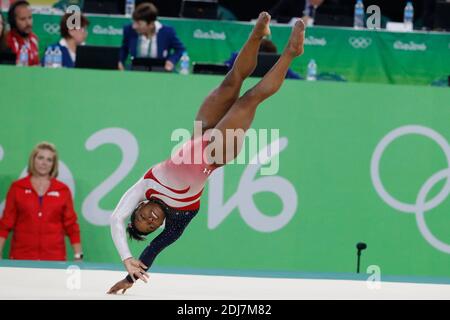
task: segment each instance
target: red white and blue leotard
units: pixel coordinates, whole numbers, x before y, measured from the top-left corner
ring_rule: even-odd
[[[148,187],[145,194],[147,199],[156,198],[161,200],[170,207],[182,210],[192,210],[199,209],[201,195],[205,184],[209,176],[216,167],[208,163],[204,156],[204,150],[209,141],[205,135],[188,141],[173,155],[167,160],[158,164],[150,169],[144,176],[144,181]]]
[[[111,231],[113,240],[123,261],[132,256],[127,243],[125,227],[125,222],[139,203],[145,199],[159,202],[162,206],[166,215],[164,230],[159,234],[141,254],[140,259],[149,269],[156,255],[179,238],[189,223],[199,210],[200,198],[207,180],[216,167],[214,164],[209,164],[204,155],[204,150],[209,141],[207,135],[191,139],[182,145],[169,159],[154,166],[132,187],[124,194],[111,217]]]

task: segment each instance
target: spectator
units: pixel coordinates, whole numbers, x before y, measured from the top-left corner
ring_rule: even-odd
[[[69,237],[75,254],[74,260],[82,260],[82,252],[80,238],[80,231],[69,188],[64,184],[56,179],[58,172],[58,156],[54,145],[44,142],[37,145],[33,150],[29,158],[28,167],[28,176],[13,182],[8,192],[3,216],[0,220],[0,257],[1,259],[4,245],[10,231],[13,231],[9,258],[17,260],[66,260],[66,252],[64,234]]]
[[[303,20],[308,23],[308,19],[314,16],[314,12],[316,8],[320,6],[325,0],[280,0],[269,12],[272,16],[275,19],[279,22],[289,22],[293,18],[298,17],[302,17]]]
[[[72,68],[75,66],[77,45],[78,46],[84,43],[87,37],[87,27],[89,23],[88,19],[83,15],[81,15],[80,22],[80,29],[73,28],[69,28],[67,23],[72,14],[66,13],[62,18],[60,24],[60,28],[61,38],[58,43],[48,46],[53,50],[58,46],[62,53],[62,67]],[[46,63],[43,61],[43,65]]]
[[[23,46],[26,46],[28,50],[28,65],[32,66],[35,65],[39,65],[39,52],[38,37],[32,32],[33,22],[32,14],[30,4],[26,1],[19,0],[13,3],[9,9],[8,14],[8,21],[11,29],[7,36],[7,45],[16,55],[19,60],[20,52]]]
[[[277,48],[274,43],[270,40],[266,39],[263,39],[259,48],[259,52],[272,53],[277,53]],[[233,66],[234,62],[238,56],[238,52],[233,52],[230,57],[225,63],[228,67],[230,71]],[[299,75],[289,68],[286,75],[285,79],[295,79],[302,80],[305,78],[303,78]]]
[[[129,54],[132,57],[141,57],[162,58],[166,59],[165,68],[168,71],[172,71],[186,49],[176,35],[175,30],[169,26],[163,25],[157,20],[158,12],[156,7],[151,3],[142,3],[136,7],[132,15],[133,23],[124,27],[123,34],[123,39],[118,67],[120,70],[124,70],[125,62]]]
[[[3,52],[10,51],[6,44],[6,28],[5,21],[4,21],[2,13],[0,11],[0,52]]]

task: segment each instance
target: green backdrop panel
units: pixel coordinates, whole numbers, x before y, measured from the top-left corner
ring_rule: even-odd
[[[450,92],[442,88],[294,81],[287,80],[278,93],[260,106],[253,127],[257,129],[278,129],[280,138],[279,171],[273,176],[263,176],[251,165],[230,165],[212,175],[203,196],[201,210],[181,239],[161,254],[156,261],[157,266],[253,271],[354,272],[356,265],[355,243],[365,240],[369,249],[364,252],[362,268],[377,264],[386,275],[450,276],[450,236],[448,229],[450,222],[447,178],[450,154],[449,140]],[[213,76],[181,76],[169,74],[130,73],[84,70],[63,70],[32,68],[0,67],[0,202],[4,199],[11,182],[19,177],[25,168],[29,152],[36,143],[46,139],[57,145],[62,163],[61,179],[73,187],[76,208],[81,225],[83,245],[87,262],[121,262],[110,237],[108,218],[123,193],[152,165],[167,158],[175,144],[170,138],[175,128],[191,129],[197,109],[209,91],[219,84],[222,78]],[[146,244],[131,243],[132,252],[137,256]],[[256,83],[256,79],[248,79],[243,90]]]

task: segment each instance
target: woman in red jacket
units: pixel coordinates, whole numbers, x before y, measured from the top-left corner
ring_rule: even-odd
[[[66,260],[65,235],[69,237],[75,254],[74,259],[79,260],[83,258],[80,237],[80,231],[69,188],[64,184],[56,179],[58,172],[58,156],[54,145],[44,142],[36,146],[29,157],[28,170],[28,176],[13,182],[8,192],[4,212],[0,220],[0,258],[2,257],[3,247],[10,231],[13,231],[9,258],[17,260]]]

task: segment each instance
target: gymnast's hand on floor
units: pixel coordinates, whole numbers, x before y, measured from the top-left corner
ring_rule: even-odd
[[[107,293],[108,294],[117,294],[118,291],[122,290],[122,294],[124,294],[128,288],[132,287],[133,283],[128,282],[128,280],[127,279],[123,279],[115,284]]]
[[[137,280],[138,278],[147,283],[147,281],[146,277],[149,278],[149,276],[146,272],[145,269],[147,269],[147,266],[140,261],[131,257],[125,260],[124,259],[124,264],[130,276],[131,276],[135,279],[132,280]]]

